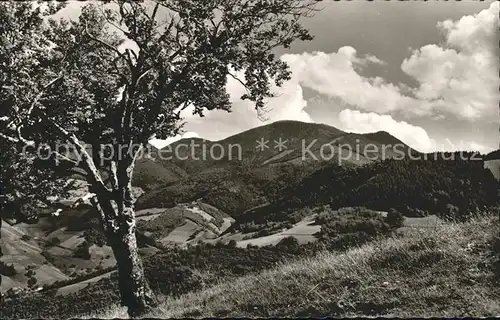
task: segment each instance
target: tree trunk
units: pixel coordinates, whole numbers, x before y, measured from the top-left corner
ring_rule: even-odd
[[[153,293],[150,288],[144,275],[143,265],[139,256],[135,232],[135,220],[133,216],[127,215],[116,227],[113,231],[108,231],[108,238],[114,253],[116,259],[119,276],[119,289],[121,297],[121,304],[127,307],[129,316],[134,317],[143,315],[149,310],[158,304]],[[131,213],[132,208],[127,208],[128,213]]]
[[[87,165],[91,173],[90,177],[91,191],[96,196],[91,198],[94,206],[99,214],[102,225],[113,251],[117,264],[119,279],[119,288],[122,306],[126,306],[130,317],[142,316],[158,304],[155,297],[146,280],[142,263],[138,253],[137,241],[135,236],[136,224],[131,181],[136,158],[142,146],[135,153],[133,157],[116,161],[111,161],[110,166],[111,191],[103,182],[89,155],[86,156]]]

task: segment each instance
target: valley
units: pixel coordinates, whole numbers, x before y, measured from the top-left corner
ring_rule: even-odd
[[[237,314],[251,316],[276,316],[284,313],[299,316],[321,316],[335,312],[342,315],[405,314],[401,302],[382,302],[372,287],[360,287],[359,279],[367,270],[363,263],[378,264],[375,249],[402,263],[420,259],[429,265],[440,262],[444,271],[455,262],[471,268],[474,261],[462,261],[450,251],[443,256],[437,248],[409,249],[421,242],[458,232],[462,235],[454,242],[439,244],[443,250],[460,250],[469,240],[466,231],[484,226],[487,220],[496,225],[495,214],[499,210],[498,183],[485,161],[428,159],[424,160],[394,160],[395,153],[382,161],[349,161],[339,165],[334,161],[295,161],[296,155],[269,150],[254,157],[254,140],[263,135],[290,136],[295,133],[292,143],[320,133],[326,142],[333,140],[354,143],[355,139],[383,146],[400,141],[385,133],[352,135],[328,126],[284,121],[260,127],[227,139],[225,143],[240,142],[247,161],[197,161],[192,159],[167,161],[153,156],[138,160],[134,191],[136,198],[137,238],[147,277],[152,287],[165,301],[159,317],[226,316]],[[1,228],[1,290],[4,296],[1,317],[94,316],[121,316],[120,307],[112,307],[119,301],[116,286],[116,260],[99,225],[98,217],[89,204],[79,199],[88,192],[86,184],[77,180],[70,196],[54,200],[52,208],[48,207],[36,221],[20,222],[10,219],[3,220]],[[375,279],[392,298],[397,290],[404,290],[409,300],[413,286],[390,289],[392,283],[384,284],[390,278],[410,281],[388,269],[385,276],[381,268]],[[270,290],[276,290],[284,298],[270,307]],[[491,262],[473,285],[490,278]],[[494,238],[493,230],[485,229],[483,243]],[[492,300],[495,291],[481,296],[482,305]],[[322,298],[327,295],[340,299],[342,307]],[[350,293],[340,291],[340,283],[357,289]],[[286,297],[301,296],[296,309]],[[440,297],[455,305],[464,298]],[[482,308],[470,310],[489,314],[497,308]],[[219,301],[221,295],[221,291],[237,300]],[[474,242],[483,252],[478,254],[493,254],[484,246]],[[464,282],[457,287],[461,295],[469,286]],[[275,279],[269,288],[261,285],[271,278]],[[297,283],[291,283],[290,272],[296,275]],[[72,309],[73,301],[86,301]],[[334,273],[334,278],[322,280],[330,272]],[[239,299],[235,291],[247,292]],[[203,300],[206,308],[195,307]],[[344,269],[341,264],[349,265],[350,270]],[[347,278],[356,282],[348,285]]]

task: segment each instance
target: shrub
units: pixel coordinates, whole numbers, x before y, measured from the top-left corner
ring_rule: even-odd
[[[227,246],[231,248],[235,248],[237,246],[237,242],[233,239],[234,240],[230,240],[227,245]]]
[[[73,257],[80,258],[85,260],[89,260],[91,257],[89,250],[89,246],[90,247],[87,241],[85,241],[77,248],[78,249],[74,252]]]
[[[51,246],[56,246],[60,244],[61,242],[61,240],[57,237],[55,237],[51,239],[46,242],[46,245],[50,247]]]
[[[282,248],[286,250],[287,252],[292,250],[292,251],[297,249],[299,248],[299,244],[298,240],[294,237],[292,235],[281,240],[280,241],[276,246],[279,248]]]
[[[17,273],[13,265],[12,264],[8,265],[5,263],[1,261],[0,262],[0,274],[6,276],[11,277],[16,275]]]
[[[21,240],[26,241],[32,240],[31,239],[31,237],[29,235],[25,234],[21,237]]]
[[[48,262],[53,264],[55,261],[54,257],[51,255],[50,254],[48,251],[44,250],[41,253],[41,254]]]
[[[393,208],[391,208],[388,213],[385,220],[391,227],[396,228],[401,227],[403,224],[404,218],[402,214]]]
[[[37,283],[37,279],[34,277],[30,277],[27,282],[28,286],[30,287],[34,287]]]

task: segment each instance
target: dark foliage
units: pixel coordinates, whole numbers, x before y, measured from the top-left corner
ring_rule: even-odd
[[[238,230],[244,233],[256,232],[255,237],[263,236],[271,234],[276,231],[286,228],[291,228],[296,223],[300,221],[305,217],[314,214],[310,208],[293,208],[281,207],[277,205],[271,204],[258,207],[247,211],[237,218],[235,222],[231,227],[230,230]]]
[[[44,244],[48,247],[56,246],[60,244],[61,242],[61,241],[58,237],[53,237]]]
[[[73,256],[77,258],[80,258],[85,260],[89,260],[91,257],[89,250],[90,246],[88,242],[86,241],[84,241],[81,245],[80,244],[74,253]]]
[[[0,274],[5,276],[10,277],[15,276],[17,273],[13,265],[11,264],[7,264],[2,261],[0,261]]]
[[[318,235],[320,243],[324,244],[326,249],[333,250],[345,250],[351,247],[361,245],[378,237],[390,235],[395,229],[402,226],[403,218],[391,224],[380,213],[361,207],[344,208],[337,210],[333,210],[326,206],[323,212],[319,214],[314,223],[322,225],[321,230]]]
[[[102,247],[107,244],[106,236],[105,236],[103,231],[101,227],[98,225],[93,225],[92,227],[85,230],[83,235],[86,240],[90,245],[95,244],[100,247]]]
[[[402,214],[396,210],[392,208],[388,211],[385,221],[391,226],[401,226],[403,222],[404,218]]]
[[[494,206],[499,203],[498,190],[499,185],[489,170],[484,168],[484,162],[473,153],[457,153],[428,155],[428,159],[414,160],[409,159],[399,160],[388,160],[374,164],[360,167],[347,167],[331,166],[318,171],[302,181],[301,185],[297,188],[290,188],[275,203],[275,207],[304,207],[310,205],[331,204],[332,208],[337,208],[360,205],[373,209],[386,211],[393,208],[407,216],[421,216],[429,214],[435,214],[443,218],[462,219],[466,218],[469,214],[488,207]]]
[[[29,278],[27,282],[27,285],[30,287],[34,287],[37,283],[37,279],[33,276]]]

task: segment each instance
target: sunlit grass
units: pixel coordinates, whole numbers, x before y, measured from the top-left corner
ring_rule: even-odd
[[[177,298],[162,297],[161,305],[148,316],[164,318],[199,317],[271,317],[372,316],[379,315],[404,317],[415,316],[489,316],[500,315],[500,289],[495,283],[492,267],[494,258],[490,251],[493,239],[499,229],[498,219],[494,217],[483,217],[464,223],[448,223],[432,228],[411,230],[400,236],[373,242],[340,254],[324,252],[316,256],[281,265],[274,269],[257,274],[244,276],[232,281],[224,282],[204,290],[183,295]],[[99,317],[125,317],[125,312],[111,309],[107,314],[99,314]]]

